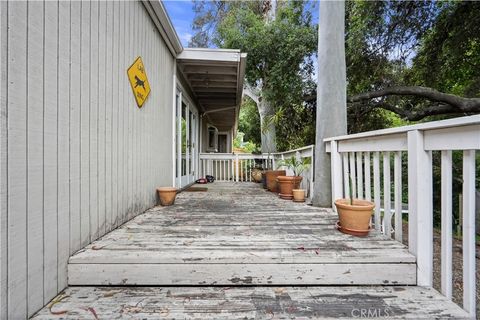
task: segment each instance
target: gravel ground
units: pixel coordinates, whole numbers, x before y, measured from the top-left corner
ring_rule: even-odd
[[[453,295],[452,300],[456,303],[461,306],[463,305],[463,264],[462,241],[454,238],[452,242],[453,283]],[[434,273],[433,278],[434,284],[434,288],[440,292],[441,288],[441,234],[439,230],[434,230]],[[480,277],[480,246],[477,244],[476,248],[477,252],[476,257],[476,281],[477,317],[480,317],[480,286],[478,285]],[[404,223],[403,228],[403,243],[408,245],[408,224]]]

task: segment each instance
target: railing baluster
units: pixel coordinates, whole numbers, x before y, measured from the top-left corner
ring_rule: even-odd
[[[227,180],[230,181],[231,173],[231,160],[229,160],[231,159],[227,160]]]
[[[349,198],[349,176],[348,157],[348,153],[342,153],[343,165],[343,170],[344,190],[344,198]]]
[[[441,291],[447,298],[452,299],[452,151],[442,151],[441,154]]]
[[[463,153],[463,191],[462,189],[463,199],[462,211],[463,213],[463,233],[462,237],[463,247],[463,308],[469,313],[472,318],[475,318],[476,310],[476,279],[475,266],[476,262],[475,211],[475,180],[476,176],[475,167],[475,150],[465,150]]]
[[[223,168],[222,175],[222,181],[226,181],[226,160],[223,160],[222,163]]]
[[[383,200],[384,204],[383,230],[384,234],[391,238],[391,192],[390,187],[391,189],[390,180],[390,152],[383,152],[383,184],[384,196]]]
[[[380,207],[381,203],[380,198],[380,157],[379,152],[375,152],[373,156],[373,161],[374,183],[374,201],[375,205],[374,220],[375,228],[378,232],[379,231],[381,230],[381,226]]]
[[[235,168],[236,171],[235,172],[235,181],[238,182],[239,182],[239,157],[237,153],[235,156],[236,165]]]
[[[362,152],[357,152],[356,159],[357,168],[356,166],[357,178],[357,195],[359,199],[363,199],[363,179],[362,156],[363,158]]]
[[[394,155],[394,199],[395,215],[394,219],[395,223],[395,240],[402,242],[403,233],[402,226],[403,228],[402,213],[402,158],[401,151],[397,151]]]
[[[246,160],[242,160],[242,169],[243,167],[242,174],[242,181],[245,182],[246,182],[246,168],[247,168],[246,164]]]
[[[356,153],[352,152],[350,154],[350,168],[351,186],[350,186],[352,189],[353,198],[357,198],[356,187],[356,183],[355,162],[355,154]]]
[[[371,169],[370,156],[370,152],[365,152],[365,165],[364,163],[365,171],[365,199],[369,201],[371,201]]]

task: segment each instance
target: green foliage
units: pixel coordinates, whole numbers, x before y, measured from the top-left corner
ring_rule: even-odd
[[[315,87],[313,79],[314,68],[313,61],[317,45],[317,27],[312,22],[310,3],[301,1],[278,1],[275,20],[267,21],[261,1],[219,1],[203,2],[195,2],[196,17],[193,26],[196,33],[191,44],[195,46],[212,44],[222,48],[237,48],[247,53],[246,79],[252,86],[262,88],[262,98],[272,103],[276,115],[265,120],[274,122],[277,128],[277,150],[283,150],[288,148],[304,146],[306,142],[312,143],[315,138],[314,110],[303,102],[303,96]],[[257,143],[257,135],[252,133],[253,124],[249,126],[242,122],[240,130],[246,133],[246,139]],[[256,118],[249,112],[245,117],[256,123]]]
[[[246,153],[254,153],[258,152],[259,148],[257,144],[250,141],[244,142],[243,141],[244,136],[245,136],[243,132],[238,131],[233,143],[234,148],[236,148]]]
[[[284,166],[289,168],[294,172],[294,176],[299,176],[306,170],[310,167],[311,163],[311,158],[309,157],[302,158],[298,159],[294,156],[292,156],[288,158],[283,160],[278,161],[278,167],[284,167]]]
[[[480,2],[470,1],[442,2],[442,10],[439,14],[432,29],[428,31],[421,41],[421,46],[411,68],[408,80],[415,83],[435,88],[440,91],[468,97],[480,97]]]
[[[238,131],[244,133],[243,141],[249,141],[257,145],[261,144],[260,118],[260,116],[256,104],[249,98],[245,98],[241,106],[240,111],[239,118]]]
[[[379,90],[386,87],[406,84],[404,78],[410,62],[416,51],[424,34],[432,25],[439,9],[436,3],[429,1],[348,1],[346,7],[346,35],[347,90],[348,96],[370,91]],[[360,104],[350,105],[348,111],[348,132],[352,133],[387,128],[399,123],[400,118],[392,113],[376,108],[377,101]],[[404,104],[404,98],[389,97],[389,102],[396,104]]]

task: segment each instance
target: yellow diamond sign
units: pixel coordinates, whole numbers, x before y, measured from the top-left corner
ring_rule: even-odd
[[[150,88],[149,84],[143,63],[141,57],[138,57],[132,65],[128,68],[127,73],[130,82],[137,104],[140,109],[146,100],[150,92]]]

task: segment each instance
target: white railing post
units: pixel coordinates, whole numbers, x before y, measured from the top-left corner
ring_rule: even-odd
[[[235,160],[236,164],[235,169],[235,181],[238,182],[239,182],[239,164],[240,166],[239,155],[237,154],[235,154]]]
[[[422,131],[416,130],[408,131],[408,187],[409,209],[409,249],[417,258],[417,284],[421,286],[433,287],[433,227],[432,182],[432,158],[431,151],[425,151],[424,144],[424,135]]]
[[[330,142],[331,154],[331,168],[332,190],[332,208],[335,208],[334,201],[338,199],[342,198],[343,186],[342,187],[343,178],[342,157],[338,150],[338,142],[334,140]]]
[[[463,188],[462,192],[463,196],[463,204],[462,208],[463,216],[463,228],[462,232],[463,250],[463,307],[473,319],[475,319],[476,311],[476,275],[475,271],[476,261],[475,226],[475,150],[465,150],[463,153]]]

